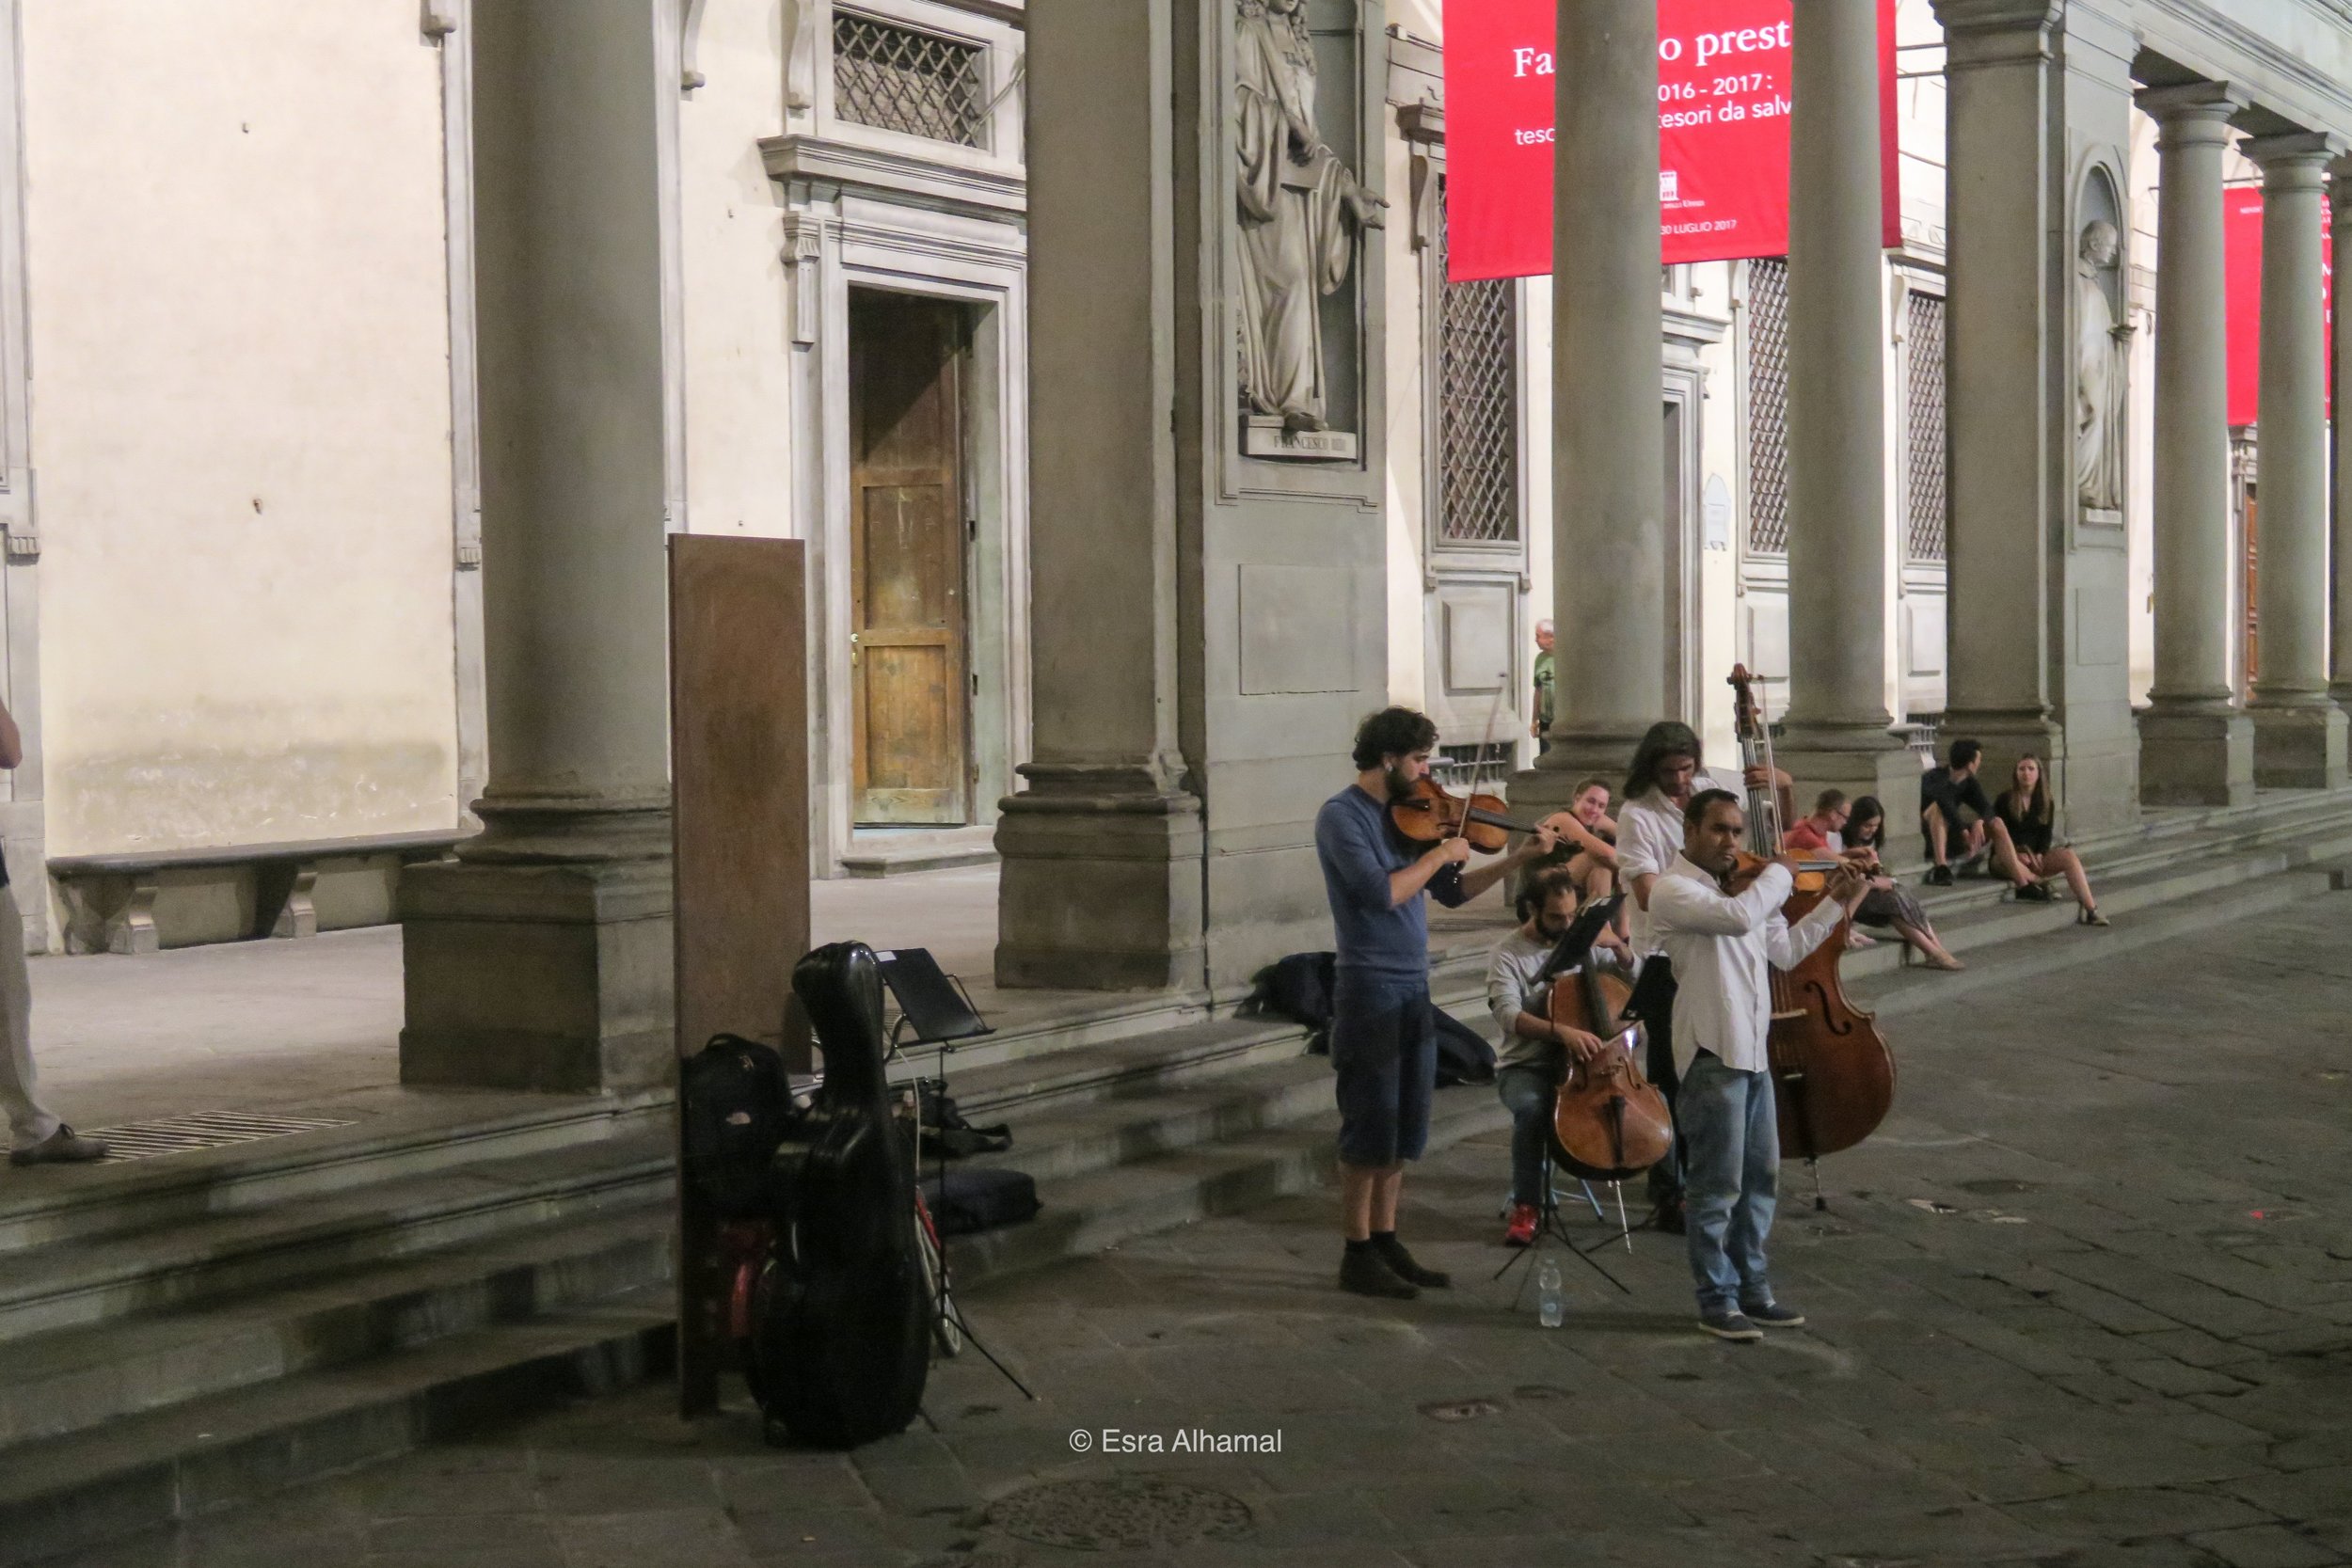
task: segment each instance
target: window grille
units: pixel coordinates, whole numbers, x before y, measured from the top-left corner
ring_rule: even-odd
[[[1946,559],[1948,497],[1947,476],[1946,299],[1914,290],[1907,293],[1908,359],[1905,400],[1908,552],[1912,560],[1939,561]]]
[[[1446,543],[1515,544],[1519,538],[1516,291],[1512,279],[1445,282],[1444,226],[1441,220],[1436,262],[1439,294],[1439,388],[1440,534]]]
[[[1492,790],[1505,785],[1513,769],[1515,743],[1507,739],[1487,743],[1474,743],[1440,746],[1432,761],[1432,773],[1448,788],[1476,783],[1482,789]]]
[[[1761,259],[1751,261],[1747,309],[1750,446],[1750,511],[1749,547],[1752,553],[1779,555],[1787,552],[1788,531],[1788,391],[1787,262],[1781,259]]]
[[[845,120],[976,149],[984,145],[988,102],[983,78],[981,47],[846,10],[834,12],[834,112]]]

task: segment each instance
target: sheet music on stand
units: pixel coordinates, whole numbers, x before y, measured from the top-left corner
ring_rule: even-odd
[[[1586,960],[1595,942],[1614,919],[1623,903],[1625,895],[1618,893],[1587,904],[1574,918],[1547,960],[1542,973],[1547,977],[1556,977],[1576,969]]]

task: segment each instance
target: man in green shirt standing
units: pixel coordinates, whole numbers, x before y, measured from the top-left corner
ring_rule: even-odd
[[[1553,622],[1548,619],[1536,623],[1534,640],[1539,651],[1533,666],[1534,711],[1532,732],[1539,744],[1539,755],[1549,749],[1548,733],[1553,721],[1555,677],[1554,657],[1555,630]]]

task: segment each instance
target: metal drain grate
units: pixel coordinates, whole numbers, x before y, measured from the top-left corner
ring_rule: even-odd
[[[354,1125],[349,1119],[251,1115],[233,1112],[210,1112],[90,1131],[86,1134],[107,1144],[106,1163],[125,1162],[241,1144],[316,1130]]]

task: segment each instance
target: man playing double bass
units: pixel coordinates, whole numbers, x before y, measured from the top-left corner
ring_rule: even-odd
[[[1732,1340],[1757,1340],[1764,1327],[1798,1327],[1804,1315],[1773,1296],[1764,1248],[1775,1211],[1780,1157],[1775,1098],[1767,1048],[1772,1007],[1770,970],[1794,968],[1834,933],[1869,888],[1866,873],[1851,862],[1830,872],[1825,897],[1792,928],[1780,911],[1793,890],[1794,860],[1780,855],[1736,895],[1727,889],[1747,827],[1741,802],[1726,789],[1693,793],[1686,808],[1684,847],[1650,888],[1648,924],[1675,970],[1672,1037],[1680,1086],[1674,1109],[1685,1158],[1687,1243],[1703,1332]]]
[[[1457,835],[1422,851],[1405,845],[1390,824],[1389,808],[1426,777],[1438,735],[1433,721],[1414,710],[1391,706],[1365,719],[1353,744],[1357,779],[1320,807],[1314,836],[1335,928],[1336,974],[1329,1047],[1341,1119],[1339,1144],[1344,1247],[1339,1279],[1343,1289],[1365,1295],[1409,1300],[1422,1288],[1446,1288],[1451,1276],[1418,1263],[1395,1235],[1403,1167],[1425,1150],[1436,1070],[1435,1031],[1428,985],[1427,897],[1456,907],[1555,845],[1549,831],[1539,831],[1517,850],[1466,872],[1471,847]]]

